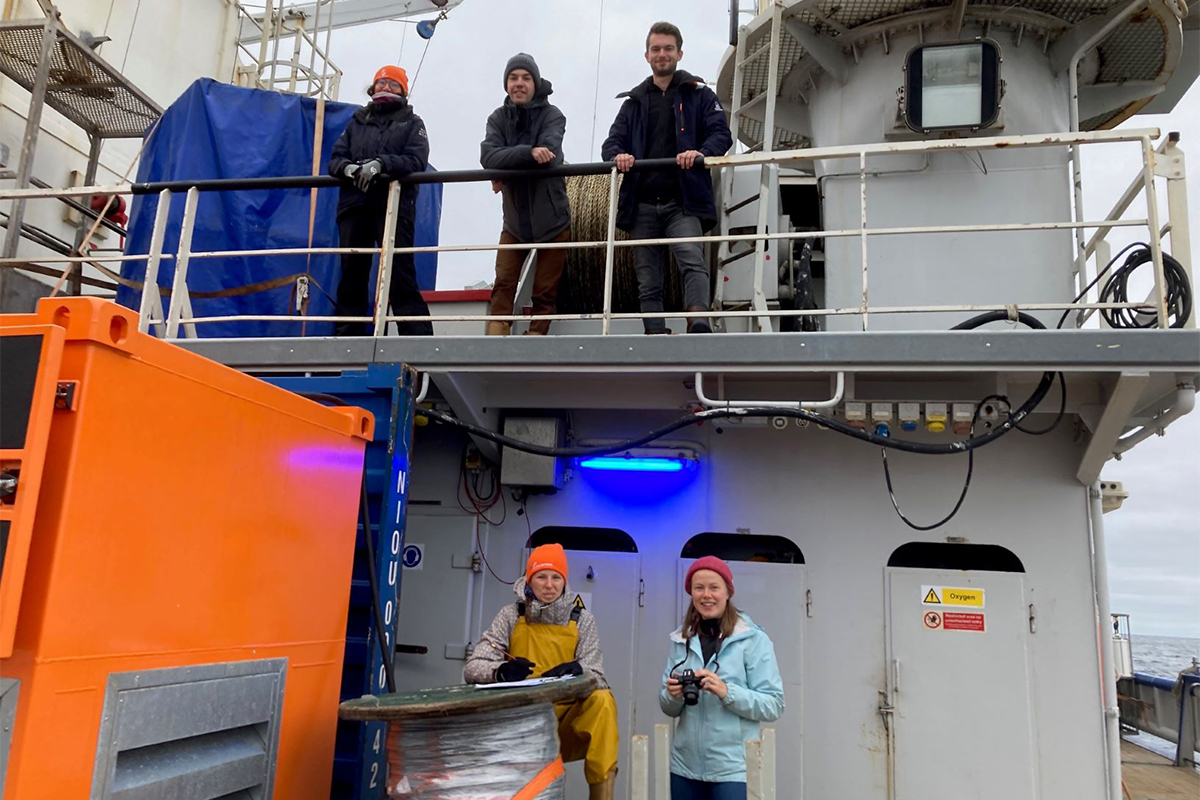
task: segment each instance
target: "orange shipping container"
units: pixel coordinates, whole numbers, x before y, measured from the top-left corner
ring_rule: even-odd
[[[359,408],[330,409],[136,331],[137,315],[121,307],[86,297],[41,300],[36,314],[0,316],[0,525],[4,529],[0,581],[0,722],[11,731],[3,786],[5,799],[168,796],[175,786],[223,794],[257,786],[280,799],[328,797],[364,449],[374,420]]]

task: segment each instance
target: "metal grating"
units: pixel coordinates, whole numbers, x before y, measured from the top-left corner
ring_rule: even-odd
[[[1109,84],[1130,81],[1160,82],[1169,66],[1166,50],[1169,36],[1162,20],[1152,14],[1120,26],[1099,46],[1100,68],[1096,83]],[[938,8],[950,15],[953,7],[951,0],[801,0],[784,12],[838,43],[841,36],[854,37],[855,33],[841,34],[837,26],[851,30],[892,17],[902,27],[904,14]],[[1104,13],[1121,0],[968,0],[967,17],[971,18],[971,8],[1016,9],[1044,14],[1061,20],[1042,31],[1052,42],[1074,25],[1087,18]],[[769,59],[766,52],[745,66],[740,104],[745,105],[768,89]],[[786,30],[781,30],[778,81],[773,90],[778,94],[788,74],[805,57],[805,51]],[[769,47],[771,28],[770,21],[761,17],[750,30],[745,52],[749,55]],[[739,125],[739,140],[748,145],[759,145],[763,137],[763,123],[742,116]],[[782,149],[807,146],[804,137],[794,132],[776,127],[773,138],[774,149]],[[732,72],[727,61],[718,83],[718,94],[729,103],[732,87]],[[1086,121],[1080,126],[1085,130],[1093,130],[1103,126],[1121,112],[1117,110]],[[789,84],[789,94],[798,87]]]
[[[854,28],[860,25],[903,13],[929,8],[936,8],[948,5],[944,0],[821,0],[817,6],[824,16],[849,28]]]
[[[162,109],[89,48],[60,26],[57,31],[57,40],[51,52],[51,63],[45,103],[93,136],[101,138],[137,138],[162,114]],[[28,91],[33,91],[39,62],[44,25],[42,21],[25,21],[0,23],[0,72]]]
[[[742,106],[762,92],[767,83],[769,75],[769,53],[764,53],[746,66],[741,101]],[[787,73],[805,56],[805,49],[784,29],[780,35],[780,50],[777,82],[774,91],[778,92]],[[743,142],[756,143],[763,141],[763,123],[743,116],[739,123],[740,128],[739,137]],[[789,130],[776,127],[772,147],[776,150],[797,148],[804,145],[804,137]],[[770,26],[765,26],[762,30],[751,36],[746,49],[748,55],[770,46]],[[804,13],[797,15],[804,23],[815,27],[820,22],[814,17]],[[765,106],[760,105],[759,109],[765,112]]]
[[[1145,20],[1126,24],[1118,28],[1098,46],[1101,65],[1096,83],[1115,83],[1125,81],[1155,81],[1166,66],[1166,38],[1160,22],[1155,16]]]

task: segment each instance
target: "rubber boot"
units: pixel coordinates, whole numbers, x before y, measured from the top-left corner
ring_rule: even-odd
[[[712,329],[708,319],[701,317],[688,318],[687,333],[712,333]],[[699,306],[687,307],[687,312],[703,312],[709,309]]]
[[[613,768],[602,783],[589,785],[589,791],[588,800],[613,800],[615,792],[617,769]]]
[[[511,328],[511,323],[500,321],[488,321],[486,327],[485,335],[499,335],[504,336],[509,335]]]

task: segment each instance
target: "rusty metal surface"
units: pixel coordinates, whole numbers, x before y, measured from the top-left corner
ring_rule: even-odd
[[[137,138],[163,113],[160,107],[81,41],[59,26],[51,56],[50,74],[45,103],[93,136],[101,138]],[[39,59],[39,53],[44,24],[42,20],[20,20],[0,23],[0,73],[29,91],[33,90]]]

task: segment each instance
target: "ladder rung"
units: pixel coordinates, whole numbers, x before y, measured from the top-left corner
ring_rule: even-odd
[[[722,268],[733,262],[738,260],[748,255],[754,254],[756,252],[756,248],[752,248],[732,255],[720,260],[718,264],[718,268]]]
[[[760,195],[757,193],[725,209],[725,213],[732,213],[759,199]]]
[[[753,106],[766,99],[768,93],[764,92],[749,100],[750,101],[740,106],[737,110],[738,114],[743,114],[748,109],[753,107]]]
[[[761,47],[753,53],[738,63],[737,67],[743,67],[757,59],[762,55],[770,51],[769,45],[767,46]]]

